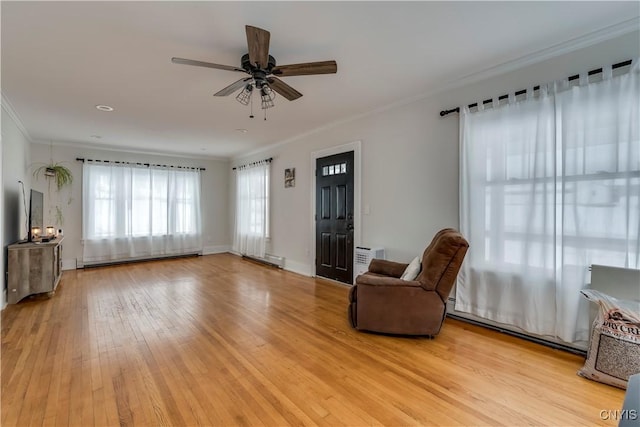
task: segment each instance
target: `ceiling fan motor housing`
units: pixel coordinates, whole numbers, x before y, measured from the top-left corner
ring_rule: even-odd
[[[265,72],[265,74],[270,74],[272,69],[276,66],[276,61],[274,57],[270,55],[268,57],[268,62],[267,66],[263,68],[259,68],[251,64],[248,53],[242,56],[241,61],[241,67],[249,73],[252,74],[257,70],[261,70]]]

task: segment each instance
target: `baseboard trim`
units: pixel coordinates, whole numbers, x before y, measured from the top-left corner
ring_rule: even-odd
[[[209,246],[203,247],[202,254],[203,255],[209,255],[223,253],[230,252],[232,248],[228,245],[217,245],[215,246]]]
[[[286,258],[285,257],[285,261],[283,269],[291,272],[303,275],[303,276],[312,277],[311,271],[311,267],[309,264],[293,261]]]
[[[62,269],[63,271],[68,270],[73,270],[77,269],[77,263],[76,259],[63,259],[62,262]]]

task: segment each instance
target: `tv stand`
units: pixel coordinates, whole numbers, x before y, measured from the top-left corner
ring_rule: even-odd
[[[8,293],[7,298],[9,304],[15,304],[27,296],[35,294],[48,293],[49,297],[53,296],[62,274],[61,261],[63,236],[46,242],[16,243],[8,246]]]

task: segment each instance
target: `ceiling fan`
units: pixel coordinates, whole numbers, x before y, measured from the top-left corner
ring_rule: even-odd
[[[173,63],[211,68],[244,73],[250,77],[244,77],[215,93],[214,96],[227,96],[242,88],[244,89],[235,98],[244,105],[249,104],[254,89],[258,91],[261,98],[261,105],[262,109],[273,107],[274,91],[290,101],[300,98],[303,94],[298,91],[277,77],[323,74],[337,73],[337,64],[335,60],[283,65],[277,65],[274,57],[269,54],[270,33],[263,29],[248,25],[245,26],[247,39],[248,53],[241,56],[241,66],[237,67],[174,57],[171,59]]]

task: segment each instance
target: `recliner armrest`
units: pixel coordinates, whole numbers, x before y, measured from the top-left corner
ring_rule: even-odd
[[[359,285],[379,286],[408,287],[421,287],[421,283],[417,281],[408,281],[393,277],[386,277],[364,273],[366,274],[360,275],[356,278],[356,284]]]
[[[381,259],[372,259],[369,266],[368,271],[373,273],[396,278],[400,278],[406,269],[409,264],[400,263]]]

